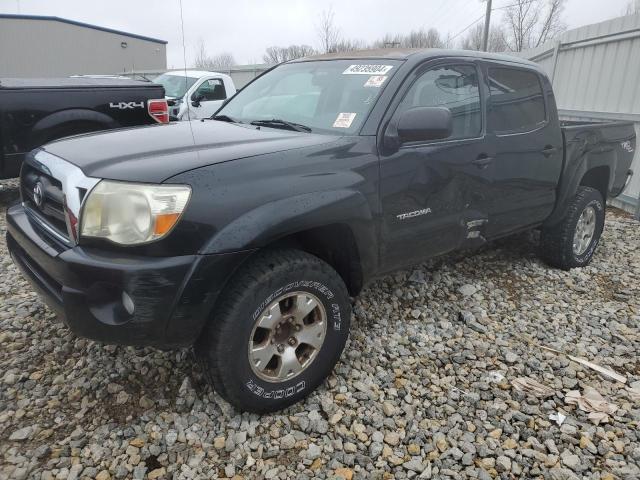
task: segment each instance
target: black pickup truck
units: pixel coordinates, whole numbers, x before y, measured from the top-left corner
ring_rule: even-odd
[[[550,265],[565,269],[589,264],[604,227],[605,198],[620,194],[627,182],[636,141],[632,124],[560,123],[550,81],[536,64],[506,56],[447,50],[405,51],[388,50],[307,58],[285,63],[263,74],[226,103],[211,119],[84,135],[51,143],[29,154],[21,171],[21,203],[7,210],[7,245],[16,264],[76,334],[105,342],[168,347],[195,345],[216,391],[239,409],[264,413],[285,407],[311,393],[333,369],[347,340],[351,314],[350,300],[375,276],[460,248],[472,247],[525,229],[541,229],[541,253]]]
[[[152,124],[158,122],[165,123],[169,121],[167,104],[164,98],[164,90],[161,85],[121,78],[91,77],[70,77],[41,79],[0,78],[0,179],[17,177],[25,154],[31,150],[53,140],[77,134],[120,127]]]

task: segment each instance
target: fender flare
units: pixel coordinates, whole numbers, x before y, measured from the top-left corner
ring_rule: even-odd
[[[544,223],[545,227],[554,225],[561,221],[564,217],[567,209],[569,200],[576,194],[582,180],[589,171],[595,168],[602,167],[606,167],[609,171],[609,176],[607,184],[607,192],[611,191],[610,190],[613,179],[611,175],[611,165],[606,161],[612,157],[605,158],[593,157],[589,142],[583,140],[579,153],[573,156],[577,159],[571,168],[566,170],[561,176],[559,188],[559,192],[555,208],[551,214]],[[605,203],[608,199],[604,198]]]
[[[224,227],[204,246],[202,253],[206,254],[223,253],[262,248],[279,239],[313,228],[336,224],[341,224],[349,227],[354,237],[358,251],[363,272],[366,275],[374,270],[377,263],[377,240],[373,215],[369,203],[363,194],[355,190],[342,189],[329,191],[307,193],[263,204],[247,212]]]
[[[32,127],[31,132],[33,147],[39,146],[46,140],[47,136],[51,129],[70,123],[83,121],[103,125],[105,129],[110,128],[116,128],[121,125],[111,117],[103,113],[87,109],[68,109],[53,113],[41,119]]]

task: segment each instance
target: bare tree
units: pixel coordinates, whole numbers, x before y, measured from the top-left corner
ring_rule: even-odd
[[[308,45],[291,45],[287,47],[272,46],[267,48],[263,57],[263,61],[268,64],[276,64],[288,61],[294,59],[312,55],[316,53],[315,49]]]
[[[235,58],[231,53],[227,52],[223,52],[213,56],[211,59],[211,64],[214,69],[224,70],[228,70],[236,64]]]
[[[398,34],[387,34],[381,38],[373,43],[373,48],[397,48],[402,46],[403,40],[402,35]]]
[[[225,52],[215,55],[212,57],[208,55],[204,41],[200,38],[196,52],[194,63],[196,68],[206,70],[229,70],[232,66],[236,65],[235,59],[231,53]]]
[[[639,13],[640,13],[640,0],[628,0],[628,2],[623,14],[624,15],[633,15]]]
[[[408,48],[442,48],[444,45],[439,32],[434,28],[430,28],[427,32],[423,29],[412,31],[403,38],[402,46]]]
[[[194,63],[194,66],[199,69],[207,69],[209,64],[209,58],[207,54],[205,45],[203,40],[200,37],[196,51]]]
[[[357,39],[341,39],[333,45],[329,53],[346,52],[368,49],[368,45],[364,41]]]
[[[552,39],[567,28],[560,18],[566,0],[515,0],[513,4],[505,8],[504,16],[502,21],[505,34],[504,38],[508,48],[513,51],[520,51],[530,48],[534,48]]]
[[[321,14],[319,23],[316,27],[317,32],[320,42],[321,51],[324,53],[331,53],[340,39],[340,32],[334,21],[335,14],[330,6],[329,10],[324,10]]]
[[[468,33],[466,37],[464,37],[460,45],[462,49],[471,50],[481,50],[483,46],[483,33],[484,27],[481,23],[472,28]],[[502,28],[498,26],[490,29],[488,43],[488,51],[493,52],[502,52],[508,49],[505,40],[505,36]]]
[[[446,41],[442,39],[440,33],[433,27],[428,30],[421,29],[412,31],[405,35],[399,34],[388,34],[373,43],[373,48],[445,48]]]

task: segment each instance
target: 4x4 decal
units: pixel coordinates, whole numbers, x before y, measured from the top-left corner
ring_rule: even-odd
[[[109,107],[111,108],[115,108],[123,110],[127,109],[144,108],[144,102],[120,102],[116,103],[110,102]]]

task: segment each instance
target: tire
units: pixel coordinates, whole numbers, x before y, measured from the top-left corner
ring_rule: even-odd
[[[564,270],[568,270],[575,267],[584,267],[590,263],[601,236],[604,227],[605,213],[605,205],[601,193],[592,187],[579,187],[575,196],[571,199],[564,218],[555,226],[542,229],[541,238],[541,255],[550,265]],[[590,240],[583,235],[584,241],[580,249],[579,241],[577,245],[577,252],[573,245],[580,220],[583,213],[587,219],[589,211],[593,212],[593,232]]]
[[[298,250],[274,250],[259,253],[239,269],[221,295],[221,299],[196,346],[196,351],[215,390],[232,405],[242,411],[265,413],[280,410],[306,397],[329,375],[340,357],[348,336],[351,313],[351,307],[346,287],[339,275],[327,263],[312,255]],[[298,361],[291,360],[294,353]],[[323,341],[319,340],[324,330]],[[306,309],[311,312],[304,316]]]

